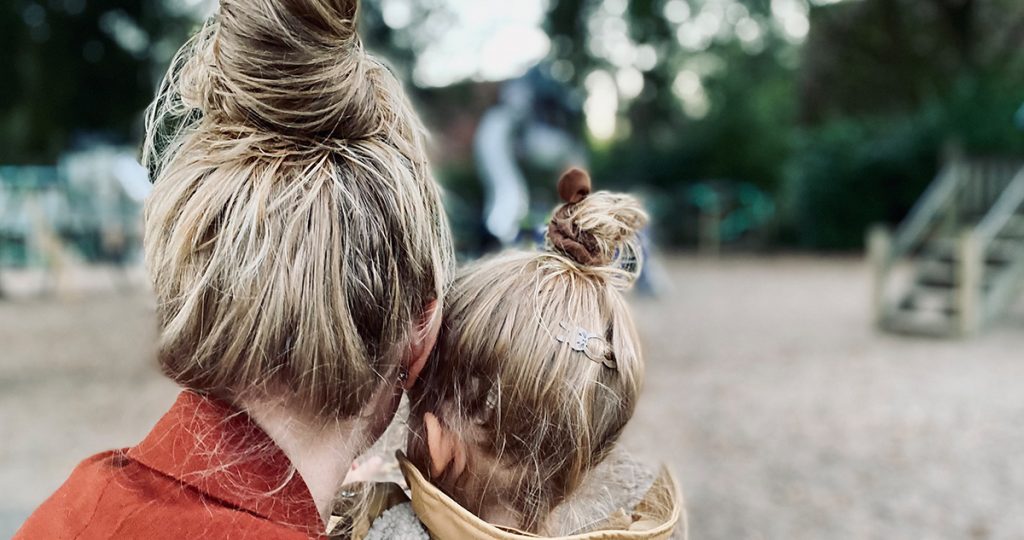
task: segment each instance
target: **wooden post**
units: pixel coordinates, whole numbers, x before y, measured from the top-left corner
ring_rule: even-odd
[[[941,219],[941,230],[943,235],[954,236],[959,227],[960,216],[970,208],[969,200],[973,183],[971,177],[972,171],[965,159],[963,150],[958,142],[952,141],[946,141],[942,153],[943,166],[948,170],[951,175],[964,178],[962,182],[958,187],[958,191],[950,198],[948,210]]]
[[[882,325],[885,315],[885,293],[890,264],[890,257],[892,250],[892,237],[888,229],[883,225],[874,225],[869,229],[867,240],[868,261],[872,271],[872,315],[874,323],[878,328]]]
[[[959,235],[957,247],[958,275],[956,294],[956,299],[958,310],[958,329],[961,337],[970,337],[976,334],[980,329],[982,318],[982,287],[984,267],[984,250],[979,237],[973,229],[966,229]]]
[[[698,228],[699,230],[699,250],[701,254],[717,258],[720,254],[721,250],[721,222],[722,220],[721,209],[716,196],[711,204],[700,212]]]

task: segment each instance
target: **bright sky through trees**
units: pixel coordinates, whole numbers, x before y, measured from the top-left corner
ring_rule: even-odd
[[[589,130],[598,140],[614,137],[618,110],[642,93],[645,83],[644,73],[653,69],[668,56],[698,55],[716,42],[736,41],[751,55],[762,51],[770,34],[795,44],[802,43],[809,31],[808,11],[811,5],[835,3],[842,0],[770,0],[770,14],[753,12],[742,0],[663,0],[660,13],[675,32],[676,46],[668,50],[650,43],[636,43],[631,37],[628,19],[629,0],[599,0],[592,3],[585,26],[587,31],[585,46],[592,55],[606,64],[583,76],[587,98],[585,109]],[[413,82],[420,87],[441,87],[467,80],[498,81],[516,77],[550,54],[553,44],[543,29],[551,0],[377,0],[384,23],[409,43],[416,56],[412,71]],[[712,106],[701,79],[706,75],[699,67],[681,66],[671,87],[688,117],[703,118]],[[181,0],[182,8],[205,14],[215,5],[211,0]],[[553,66],[553,74],[569,80],[575,67],[564,61]]]
[[[795,45],[803,42],[809,30],[808,12],[811,4],[835,3],[842,0],[771,0],[769,13],[758,12],[741,0],[665,0],[660,3],[662,16],[673,31],[676,39],[667,49],[664,44],[635,42],[629,24],[629,0],[595,0],[585,10],[586,43],[579,43],[601,64],[581,75],[587,97],[585,108],[589,130],[599,140],[615,136],[618,111],[643,93],[646,73],[664,62],[679,66],[671,87],[685,113],[692,118],[703,118],[712,107],[702,81],[708,73],[706,58],[695,66],[680,58],[699,56],[715,43],[738,42],[750,55],[762,51],[769,36],[775,35]],[[364,0],[378,6],[384,23],[408,44],[415,57],[412,72],[413,83],[422,87],[442,87],[468,80],[499,81],[517,77],[551,53],[553,45],[543,26],[552,0]],[[133,55],[154,54],[168,56],[174,51],[162,43],[151,44],[149,36],[117,9],[101,18],[103,29],[117,44]],[[179,13],[189,13],[199,21],[214,11],[216,0],[173,0],[166,3]],[[552,74],[569,81],[577,67],[564,61],[553,64]]]

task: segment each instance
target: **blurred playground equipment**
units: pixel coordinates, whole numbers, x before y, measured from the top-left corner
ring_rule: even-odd
[[[141,240],[140,213],[142,203],[150,187],[145,169],[140,166],[129,151],[113,147],[102,146],[65,155],[56,166],[0,166],[0,273],[5,268],[25,268],[41,270],[45,275],[48,289],[59,288],[64,270],[70,265],[81,263],[107,263],[123,267],[136,257]],[[0,279],[0,296],[4,293]]]
[[[585,166],[587,160],[585,147],[580,134],[582,115],[579,99],[569,87],[551,78],[542,67],[535,67],[521,77],[506,82],[501,89],[499,102],[485,113],[479,124],[474,143],[475,162],[484,188],[483,224],[485,229],[482,245],[484,250],[500,245],[508,246],[524,239],[532,239],[535,231],[547,217],[556,199],[545,194],[554,193],[553,182],[565,168],[571,165]]]
[[[868,234],[868,251],[874,274],[873,305],[875,322],[883,329],[894,332],[943,337],[969,337],[989,326],[1007,310],[1024,285],[1024,160],[964,157],[953,151],[936,178],[894,234],[882,226],[873,226]]]
[[[767,228],[775,216],[775,205],[771,197],[758,187],[747,182],[724,180],[713,180],[694,183],[685,187],[687,205],[685,213],[677,218],[695,221],[697,225],[688,227],[696,231],[698,249],[700,253],[713,256],[720,255],[723,245],[738,243],[756,236]]]
[[[579,98],[570,87],[552,78],[547,71],[548,67],[542,64],[529,70],[524,76],[506,82],[501,89],[499,102],[484,113],[477,130],[474,142],[474,157],[484,190],[484,206],[482,212],[483,232],[479,248],[481,252],[519,244],[542,244],[550,211],[556,201],[553,179],[570,166],[586,166],[587,154],[581,131],[583,119]],[[638,280],[638,289],[647,294],[657,294],[668,289],[671,285],[653,256],[653,247],[648,231],[641,234],[645,262]]]

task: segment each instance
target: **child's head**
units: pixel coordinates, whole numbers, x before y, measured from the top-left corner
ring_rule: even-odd
[[[540,252],[510,252],[473,264],[461,272],[447,298],[439,342],[419,382],[411,392],[409,458],[436,484],[466,508],[493,522],[533,531],[543,530],[545,516],[580,484],[584,474],[603,459],[633,413],[643,373],[639,341],[623,293],[639,272],[641,251],[636,235],[647,219],[638,202],[631,196],[600,192],[587,196],[589,181],[581,171],[571,171],[561,184],[564,199],[575,201],[559,207],[549,228],[547,250]]]

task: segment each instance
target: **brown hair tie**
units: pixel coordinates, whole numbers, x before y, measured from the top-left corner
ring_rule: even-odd
[[[596,265],[607,264],[608,261],[602,259],[596,238],[590,232],[578,230],[573,220],[573,211],[576,205],[585,199],[591,193],[591,179],[586,172],[578,168],[573,168],[563,174],[558,184],[558,192],[564,203],[554,214],[548,226],[547,236],[552,247],[583,265]]]
[[[585,197],[591,193],[591,180],[588,173],[578,168],[572,168],[563,174],[558,183],[558,192],[561,198],[565,203],[574,204],[582,201]]]

